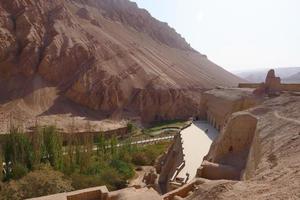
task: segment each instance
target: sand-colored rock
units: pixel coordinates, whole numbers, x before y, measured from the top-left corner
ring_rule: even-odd
[[[199,185],[197,190],[191,196],[187,198],[188,200],[201,199],[209,200],[218,199],[231,199],[236,200],[243,199],[248,200],[256,199],[260,200],[267,199],[299,199],[300,189],[300,159],[299,155],[300,145],[300,118],[299,114],[300,102],[299,96],[284,94],[279,97],[273,98],[266,101],[261,105],[250,109],[248,112],[257,118],[257,126],[255,136],[249,151],[245,168],[243,172],[245,181],[209,181],[203,184]]]
[[[231,88],[218,88],[216,89],[210,90],[204,93],[203,97],[201,100],[201,113],[200,117],[209,121],[214,127],[220,131],[223,129],[232,113],[248,109],[257,105],[261,103],[263,99],[252,95],[253,89]]]
[[[193,50],[187,42],[173,29],[166,24],[155,19],[145,10],[139,9],[135,3],[125,0],[89,0],[85,1],[75,0],[54,0],[48,1],[40,0],[16,1],[5,0],[0,2],[0,81],[4,90],[0,91],[6,98],[0,105],[6,107],[5,103],[14,101],[17,105],[24,97],[24,88],[18,87],[20,95],[16,98],[12,93],[16,93],[12,79],[20,79],[33,80],[37,76],[57,90],[57,98],[52,97],[52,93],[43,97],[54,104],[61,104],[61,100],[66,98],[75,103],[73,109],[78,110],[76,104],[100,112],[105,116],[114,118],[139,117],[146,122],[161,119],[186,118],[199,112],[193,108],[199,106],[199,99],[203,90],[212,88],[218,85],[229,86],[236,86],[240,79],[224,70],[207,59],[207,57]],[[35,97],[34,90],[28,90],[25,95]],[[32,110],[37,117],[43,113]],[[35,102],[37,104],[44,104],[43,100]],[[27,103],[23,106],[32,107],[32,104]],[[47,111],[53,114],[50,106]],[[1,112],[8,113],[6,108]],[[38,86],[42,91],[44,86]]]
[[[113,192],[110,192],[108,196],[108,200],[138,200],[142,199],[161,200],[161,198],[160,196],[154,189],[150,188],[143,188],[139,189],[131,188],[127,188],[125,189]]]
[[[175,137],[172,144],[169,148],[167,153],[162,157],[159,160],[157,172],[159,172],[160,173],[158,182],[162,193],[165,193],[171,190],[170,180],[173,178],[174,174],[179,166],[183,164],[184,159],[182,143],[182,138],[181,140],[180,134],[179,134],[175,136]]]
[[[208,154],[205,159],[210,162],[204,162],[202,166],[201,175],[199,176],[211,179],[230,179],[239,180],[242,175],[242,170],[245,169],[248,158],[248,156],[256,130],[257,122],[257,118],[249,113],[245,112],[237,112],[232,115],[224,129],[213,143]]]
[[[240,178],[240,171],[229,165],[226,165],[204,161],[201,165],[201,171],[199,175],[200,176],[207,179],[214,180],[226,179],[229,180],[235,180]]]

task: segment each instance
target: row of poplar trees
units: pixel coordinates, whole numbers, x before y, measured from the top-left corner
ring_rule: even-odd
[[[30,171],[37,169],[41,163],[48,163],[55,169],[67,173],[73,173],[77,167],[82,172],[88,167],[94,154],[99,158],[105,160],[112,159],[116,154],[118,146],[118,141],[115,136],[108,140],[104,136],[101,132],[95,136],[91,134],[82,135],[74,134],[70,134],[64,141],[61,133],[53,126],[49,126],[47,127],[37,127],[33,134],[26,134],[22,133],[16,128],[11,129],[10,134],[8,134],[0,148],[0,163],[4,162],[5,164],[3,168],[5,173],[1,173],[0,179],[5,180],[16,179],[20,178]],[[122,148],[130,149],[130,141],[128,144],[123,144]]]

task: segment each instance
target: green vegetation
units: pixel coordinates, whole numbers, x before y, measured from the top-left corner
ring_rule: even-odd
[[[128,124],[127,122],[127,129],[129,133],[132,133],[133,132],[135,128],[133,124],[129,122]]]
[[[132,155],[132,161],[135,165],[146,166],[154,165],[155,164],[155,160],[167,149],[168,145],[167,141],[163,143],[161,143],[144,147],[139,148],[139,151],[134,152]]]
[[[160,134],[163,130],[172,129],[180,129],[186,125],[187,123],[187,121],[185,120],[169,120],[171,121],[166,121],[157,123],[152,125],[151,127],[143,130],[144,133],[150,135],[155,135]]]
[[[54,126],[39,128],[38,126],[33,134],[26,134],[22,133],[16,129],[12,129],[4,143],[3,153],[5,162],[9,163],[6,168],[7,173],[5,174],[4,179],[8,184],[13,180],[17,181],[25,178],[33,172],[40,170],[41,166],[48,166],[48,170],[60,172],[64,174],[65,178],[70,180],[72,188],[76,189],[80,189],[102,185],[106,185],[111,190],[120,189],[126,187],[128,180],[134,177],[135,174],[134,169],[136,165],[153,165],[157,157],[166,150],[168,143],[163,143],[146,146],[142,146],[132,145],[130,138],[121,142],[116,137],[106,138],[101,132],[97,135],[87,134],[83,135],[71,134],[65,138],[63,143],[62,133],[61,135]]]
[[[3,159],[2,152],[1,151],[1,147],[0,150],[0,164],[2,167]],[[3,176],[2,169],[1,167],[0,174],[0,184],[3,180]],[[1,186],[0,185],[0,187],[1,187]]]
[[[3,183],[0,188],[0,199],[7,200],[21,200],[29,198],[47,195],[58,193],[71,191],[74,189],[71,184],[71,180],[67,179],[64,174],[58,171],[53,170],[53,168],[47,164],[40,164],[35,170],[30,172],[25,176],[20,179],[16,180],[12,180],[8,182]]]

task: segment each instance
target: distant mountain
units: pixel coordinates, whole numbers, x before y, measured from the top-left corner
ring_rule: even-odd
[[[300,83],[300,72],[297,73],[293,75],[283,79],[284,82],[289,83]]]
[[[281,77],[282,81],[285,82],[289,83],[292,82],[300,82],[300,67],[291,67],[289,68],[275,68],[275,72],[277,76]],[[235,72],[236,75],[250,82],[263,82],[269,69],[263,69],[259,70],[251,70],[240,72]]]

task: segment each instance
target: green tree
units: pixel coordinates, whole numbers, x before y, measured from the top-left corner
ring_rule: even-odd
[[[3,179],[3,172],[2,174],[3,168],[3,162],[4,160],[3,159],[2,148],[0,144],[0,183]]]
[[[66,155],[63,156],[64,160],[64,172],[68,174],[70,174],[74,172],[76,168],[77,162],[77,154],[76,150],[77,140],[76,134],[72,133],[71,133],[67,135],[66,145],[65,147],[66,151]]]
[[[107,142],[105,138],[103,133],[100,133],[97,137],[96,141],[97,145],[97,155],[101,157],[102,158],[104,158],[106,154],[106,150]]]
[[[61,170],[63,167],[63,157],[62,138],[60,134],[59,134],[54,126],[48,126],[43,129],[44,140],[45,150],[45,155],[49,161],[52,167],[57,170]]]
[[[122,145],[118,148],[119,150],[118,155],[119,159],[128,163],[131,163],[132,161],[132,153],[134,149],[132,143],[131,145],[132,141],[130,137],[129,139],[125,140],[126,141],[122,143]]]
[[[41,162],[43,158],[44,152],[44,146],[43,135],[42,128],[38,126],[36,126],[33,134],[31,134],[30,142],[32,147],[33,152],[33,168],[37,168]]]
[[[110,144],[111,156],[113,159],[116,155],[117,157],[117,149],[118,141],[116,137],[114,136],[110,139]]]
[[[132,123],[128,122],[127,125],[127,129],[128,133],[132,133],[134,129],[134,125]]]
[[[80,172],[84,173],[87,169],[89,166],[91,162],[92,155],[93,149],[93,138],[92,134],[88,134],[90,133],[83,135],[83,143],[81,151],[82,157],[81,155],[80,166]]]
[[[18,163],[19,164],[29,169],[32,169],[34,157],[33,154],[32,146],[28,138],[24,133],[20,133],[17,128],[12,128],[14,129],[11,129],[4,147],[5,162],[7,163],[11,162],[12,164],[13,165]]]
[[[129,164],[121,160],[117,159],[113,159],[110,164],[110,166],[116,169],[120,175],[121,175],[122,179],[126,180],[132,177],[133,177],[134,173],[134,169],[133,169],[132,165]]]

